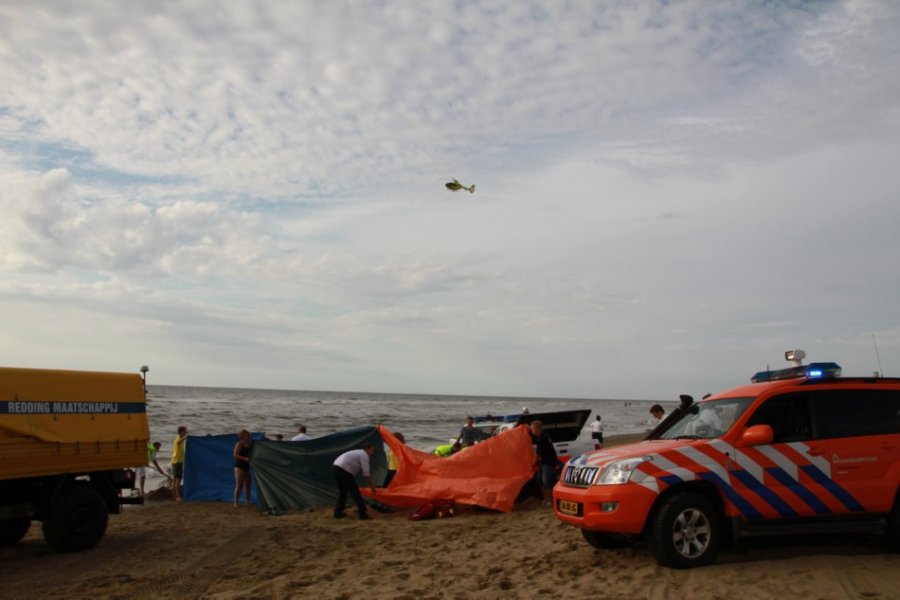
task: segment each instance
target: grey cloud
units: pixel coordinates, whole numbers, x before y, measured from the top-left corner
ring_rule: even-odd
[[[2,242],[7,267],[55,271],[69,268],[95,270],[108,273],[123,272],[150,274],[166,273],[176,277],[190,278],[203,275],[211,266],[245,264],[259,254],[258,244],[266,239],[263,234],[254,235],[259,220],[253,215],[230,212],[208,203],[178,201],[155,210],[142,204],[112,198],[97,202],[83,192],[66,169],[56,169],[43,174],[35,174],[12,181],[0,195],[7,207],[3,228],[6,234]]]
[[[104,338],[115,349],[136,332],[160,355],[200,361],[220,378],[240,358],[242,343],[266,356],[247,370],[282,381],[293,364],[310,381],[344,381],[346,364],[375,388],[434,379],[435,389],[452,390],[462,377],[475,392],[518,390],[629,397],[637,363],[662,363],[644,389],[655,392],[715,374],[726,384],[746,375],[738,363],[760,363],[797,338],[859,350],[858,336],[895,330],[891,303],[900,293],[888,267],[897,261],[894,158],[898,128],[898,21],[900,13],[890,1],[812,3],[408,3],[4,3],[0,8],[0,239],[1,303],[32,316],[28,325],[50,339],[74,327],[56,315],[75,313],[97,329],[129,332]],[[476,182],[478,193],[453,195],[441,187],[449,176]],[[4,348],[19,348],[29,335],[4,324]],[[896,335],[885,335],[884,362],[897,355]],[[713,347],[722,351],[701,369],[697,356]],[[35,361],[50,351],[34,346]]]
[[[0,92],[0,103],[20,118],[37,121],[42,138],[89,148],[98,164],[127,173],[188,176],[220,189],[266,197],[357,189],[361,178],[405,173],[479,150],[481,154],[552,136],[622,138],[628,131],[682,115],[688,105],[708,112],[717,96],[742,98],[766,83],[776,49],[791,49],[791,28],[802,28],[817,16],[788,7],[719,6],[714,10],[693,10],[690,2],[663,8],[645,3],[630,5],[563,5],[543,7],[544,15],[514,4],[484,11],[474,5],[461,11],[449,5],[394,5],[348,8],[337,4],[218,6],[191,5],[114,5],[67,20],[46,7],[33,13],[22,4],[8,10],[17,26],[5,31],[9,53],[6,93]],[[649,136],[644,145],[666,146],[695,135],[683,130],[674,138]],[[834,70],[835,61],[820,59],[815,63],[823,76]],[[873,15],[860,14],[853,25],[870,30]],[[21,54],[23,45],[38,49],[30,55]],[[843,60],[868,60],[867,54]]]

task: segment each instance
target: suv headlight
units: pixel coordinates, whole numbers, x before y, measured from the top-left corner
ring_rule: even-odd
[[[629,481],[635,469],[642,463],[652,460],[651,456],[644,456],[642,457],[632,458],[618,461],[608,464],[596,481],[594,485],[605,485],[624,484]]]

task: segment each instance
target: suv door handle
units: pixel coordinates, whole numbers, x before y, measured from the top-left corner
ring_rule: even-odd
[[[810,448],[807,452],[808,455],[813,456],[821,456],[825,454],[827,452],[823,449],[814,448]]]

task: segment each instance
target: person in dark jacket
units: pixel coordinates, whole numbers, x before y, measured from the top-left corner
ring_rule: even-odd
[[[554,445],[548,434],[544,431],[541,420],[533,420],[530,425],[532,442],[535,446],[535,465],[538,469],[537,476],[542,492],[544,504],[550,504],[552,500],[552,490],[556,480],[556,471],[558,464],[558,460]]]

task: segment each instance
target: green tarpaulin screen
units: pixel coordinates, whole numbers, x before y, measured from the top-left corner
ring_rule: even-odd
[[[372,443],[376,450],[370,460],[372,481],[380,486],[386,475],[386,457],[381,437],[375,427],[368,426],[345,431],[301,442],[258,441],[254,443],[250,464],[254,478],[254,484],[260,510],[267,511],[308,510],[325,506],[334,506],[337,500],[337,488],[332,472],[332,463],[343,452],[361,447],[364,442]],[[361,487],[367,485],[361,477],[357,480]]]

